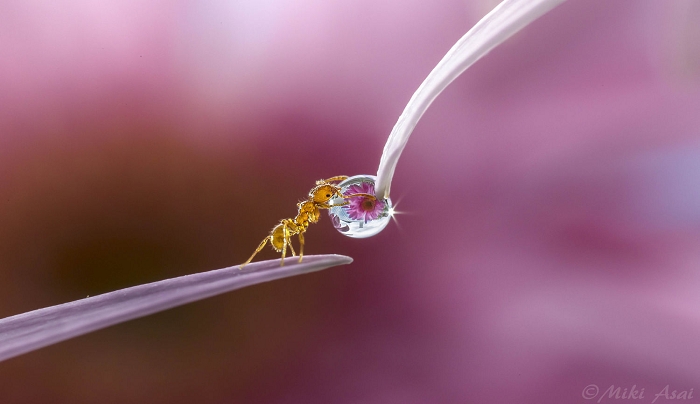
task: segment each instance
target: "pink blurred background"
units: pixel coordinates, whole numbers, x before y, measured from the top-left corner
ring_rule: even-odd
[[[0,403],[584,403],[587,386],[645,389],[643,403],[665,388],[700,392],[700,70],[700,3],[694,0],[571,0],[525,29],[473,66],[438,98],[418,126],[397,168],[391,195],[403,215],[375,238],[356,240],[337,234],[326,216],[307,232],[307,254],[350,254],[354,264],[245,289],[103,330],[0,363]],[[385,139],[414,90],[451,45],[496,4],[496,0],[376,1],[331,2],[318,0],[88,1],[29,1],[0,2],[0,318],[162,278],[235,265],[245,260],[278,219],[291,216],[316,179],[338,175],[375,174]],[[259,259],[278,257],[267,248]]]

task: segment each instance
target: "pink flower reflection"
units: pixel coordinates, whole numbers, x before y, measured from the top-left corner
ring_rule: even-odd
[[[382,200],[376,199],[372,199],[364,197],[349,198],[349,205],[344,207],[350,218],[354,220],[364,220],[365,223],[372,220],[376,220],[385,209],[385,204]],[[363,182],[364,183],[352,185],[344,192],[344,195],[349,195],[361,193],[374,195],[374,185],[369,183]]]

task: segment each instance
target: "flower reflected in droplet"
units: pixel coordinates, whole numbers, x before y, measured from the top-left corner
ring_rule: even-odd
[[[365,197],[356,197],[348,199],[349,204],[344,207],[349,217],[354,220],[364,220],[365,223],[372,220],[378,219],[385,209],[385,202],[379,199],[373,199]],[[344,193],[345,195],[349,195],[361,193],[374,195],[374,185],[363,181],[362,183],[349,186]]]

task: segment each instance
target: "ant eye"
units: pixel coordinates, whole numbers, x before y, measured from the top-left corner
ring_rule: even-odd
[[[326,197],[329,198],[332,196],[330,194],[326,194]]]

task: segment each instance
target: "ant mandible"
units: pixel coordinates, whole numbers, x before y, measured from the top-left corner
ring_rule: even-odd
[[[310,223],[317,223],[320,218],[320,209],[329,209],[334,206],[342,206],[350,203],[346,201],[340,204],[330,205],[329,202],[335,198],[340,198],[347,199],[357,197],[371,198],[372,200],[376,200],[375,196],[369,194],[361,193],[346,195],[341,194],[341,187],[333,183],[345,181],[348,176],[336,176],[328,179],[316,181],[316,185],[309,193],[308,199],[297,204],[298,210],[297,216],[293,219],[282,219],[279,224],[272,229],[268,237],[263,240],[249,259],[241,265],[241,268],[250,263],[257,253],[261,251],[267,243],[269,241],[276,252],[282,252],[282,258],[280,266],[284,266],[284,260],[288,246],[291,250],[292,256],[296,255],[290,239],[293,235],[298,235],[300,246],[299,263],[303,259],[304,235]]]

